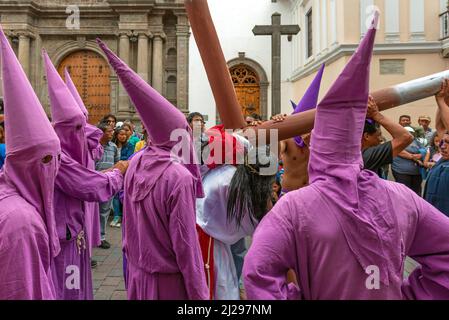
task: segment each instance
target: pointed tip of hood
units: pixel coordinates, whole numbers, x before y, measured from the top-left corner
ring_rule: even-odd
[[[365,122],[369,92],[370,66],[379,16],[377,11],[370,27],[358,48],[339,76],[318,106],[315,121],[311,144],[311,160],[309,168],[311,182],[315,177],[313,172],[320,172],[316,175],[322,174],[323,170],[329,163],[351,165],[362,167],[363,163],[361,155],[361,138]]]
[[[7,154],[14,153],[44,144],[53,145],[59,149],[59,140],[50,123],[46,114],[12,48],[0,25],[1,68],[3,87],[3,93],[5,118],[6,144],[8,145]]]
[[[48,91],[49,94],[52,119],[54,123],[72,122],[78,120],[82,121],[85,117],[82,112],[77,102],[55,68],[50,58],[44,49],[42,53],[44,61],[46,72]]]
[[[106,44],[97,38],[97,43],[104,52],[110,64],[113,68],[119,78],[121,83],[127,92],[140,116],[151,140],[154,145],[163,145],[172,144],[170,137],[173,131],[177,129],[190,130],[185,115],[154,89],[147,83],[114,53],[108,48]]]
[[[321,84],[322,79],[325,67],[325,64],[322,64],[311,84],[309,86],[299,104],[297,105],[293,102],[291,102],[294,109],[293,114],[295,114],[307,111],[316,108],[318,101]],[[298,147],[303,148],[305,144],[302,138],[298,136],[294,137],[295,142]]]
[[[65,80],[66,85],[72,95],[72,96],[76,101],[82,112],[86,118],[87,121],[88,117],[88,111],[73,81],[67,68],[64,68],[64,72]]]
[[[293,114],[295,114],[306,111],[316,108],[318,101],[321,84],[322,79],[325,67],[325,64],[322,64],[315,77],[309,86],[302,99],[297,105],[292,102],[294,109]]]

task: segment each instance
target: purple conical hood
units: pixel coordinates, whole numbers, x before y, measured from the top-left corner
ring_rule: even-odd
[[[172,161],[174,157],[192,174],[196,181],[196,185],[197,195],[202,196],[203,192],[198,163],[193,146],[191,129],[187,122],[185,115],[181,112],[147,83],[143,79],[121,60],[98,38],[97,42],[106,55],[110,64],[117,74],[122,84],[135,106],[147,131],[152,146],[156,147],[160,151],[161,162],[166,162],[162,160],[167,152],[171,152]],[[151,188],[151,184],[156,183],[158,179],[156,172],[160,169],[154,169],[155,173],[147,174],[147,183],[146,188]],[[179,145],[178,139],[181,135],[187,144],[183,144],[182,150],[186,146],[189,152],[176,153],[174,147]],[[148,157],[142,156],[143,160],[148,161]],[[158,167],[152,159],[154,168]],[[177,141],[171,141],[172,133],[173,137]],[[146,156],[151,153],[147,151]]]
[[[292,114],[295,114],[306,111],[316,108],[318,101],[321,83],[325,67],[324,63],[320,68],[314,79],[305,93],[298,105],[295,105],[292,101],[292,105],[295,106],[294,110]]]
[[[43,56],[45,64],[48,87],[48,92],[50,100],[52,119],[53,123],[66,122],[70,122],[81,117],[85,118],[77,102],[55,68],[48,55],[44,50],[43,52]]]
[[[295,114],[307,111],[316,108],[318,101],[321,83],[325,67],[324,63],[320,68],[314,79],[301,100],[297,106],[292,100],[291,102],[294,109],[293,114]],[[303,148],[305,144],[302,138],[297,135],[294,140],[298,147]]]
[[[97,41],[101,48],[105,53],[111,65],[117,74],[122,84],[135,106],[146,128],[153,145],[171,145],[170,138],[171,133],[177,129],[188,129],[189,127],[185,115],[175,107],[158,92],[154,89],[110,50],[99,38]]]
[[[77,89],[75,85],[72,80],[67,68],[64,68],[64,73],[66,85],[72,95],[72,96],[76,101],[87,121],[88,117],[88,111],[84,104],[83,100],[79,94]]]
[[[77,102],[53,65],[45,50],[43,53],[45,63],[52,118],[54,129],[58,136],[60,141],[62,150],[74,160],[86,166],[87,143],[84,128],[86,124],[86,119]]]
[[[358,48],[339,76],[318,106],[315,121],[311,142],[314,154],[319,153],[319,158],[357,166],[362,168],[363,164],[361,153],[361,139],[366,117],[369,88],[370,66],[376,33],[376,28],[371,27],[363,39]],[[378,15],[373,23],[377,25]]]
[[[5,125],[7,150],[9,154],[19,152],[39,144],[45,144],[46,141],[52,141],[59,144],[59,140],[52,127],[45,112],[30,83],[7,40],[2,30],[1,31],[2,59],[3,86],[5,109]]]
[[[349,247],[364,272],[371,265],[379,268],[381,282],[388,286],[391,281],[396,283],[403,280],[397,278],[397,271],[401,266],[401,246],[397,220],[386,196],[386,192],[379,177],[372,172],[363,170],[363,162],[361,152],[361,140],[366,117],[369,88],[370,68],[379,14],[376,12],[374,21],[355,53],[317,108],[314,129],[312,133],[309,171],[310,187],[318,190],[341,227]]]
[[[52,256],[58,254],[60,248],[56,230],[53,206],[53,196],[55,179],[59,166],[58,158],[61,152],[59,140],[49,121],[47,116],[12,49],[6,37],[0,27],[1,61],[1,67],[3,84],[7,154],[4,169],[0,174],[0,194],[6,194],[14,190],[37,210],[46,226],[49,239],[49,245]]]

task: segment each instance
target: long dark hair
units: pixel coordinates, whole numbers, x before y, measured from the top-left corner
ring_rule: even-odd
[[[228,223],[235,220],[240,227],[246,213],[250,215],[252,221],[259,221],[265,216],[268,211],[267,204],[271,201],[272,189],[272,184],[275,180],[275,172],[271,175],[260,175],[261,169],[270,167],[270,163],[265,164],[261,164],[258,158],[256,158],[255,164],[249,164],[247,156],[245,159],[245,164],[237,166],[237,170],[234,175],[230,184],[227,208],[227,217]],[[268,157],[273,159],[273,155]]]

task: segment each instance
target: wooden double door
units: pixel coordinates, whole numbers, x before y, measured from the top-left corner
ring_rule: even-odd
[[[260,100],[260,82],[259,77],[255,71],[250,67],[244,64],[240,64],[231,68],[230,67],[230,71],[232,79],[239,103],[242,109],[242,113],[245,117],[250,115],[255,114],[261,115]]]
[[[72,79],[89,113],[89,123],[96,125],[102,117],[111,112],[110,105],[111,99],[110,69],[106,60],[99,54],[93,51],[87,50],[81,50],[72,53],[65,57],[58,67],[58,72],[64,80],[64,69],[67,68]]]

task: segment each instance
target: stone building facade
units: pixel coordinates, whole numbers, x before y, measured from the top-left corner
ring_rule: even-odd
[[[91,115],[90,123],[96,123],[104,114],[113,113],[121,120],[128,119],[138,120],[135,110],[102,52],[94,40],[99,37],[143,78],[182,111],[188,113],[188,92],[189,26],[183,0],[1,0],[0,5],[0,22],[36,92],[47,112],[49,111],[47,87],[41,52],[44,48],[62,75],[64,68],[68,69]]]

